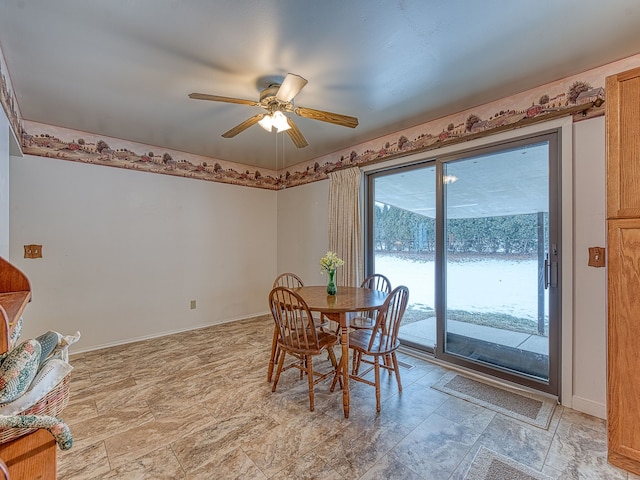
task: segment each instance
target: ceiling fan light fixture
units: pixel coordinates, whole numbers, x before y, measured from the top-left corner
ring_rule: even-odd
[[[272,125],[276,128],[278,133],[288,130],[291,128],[289,124],[286,116],[280,111],[275,111],[272,115]]]
[[[273,124],[273,120],[271,116],[272,115],[266,115],[257,123],[268,132],[272,131]]]
[[[443,183],[446,184],[450,184],[455,183],[458,179],[459,178],[453,175],[444,175],[443,178]]]

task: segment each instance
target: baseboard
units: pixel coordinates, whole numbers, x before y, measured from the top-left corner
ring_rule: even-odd
[[[580,412],[600,418],[606,420],[607,416],[606,411],[606,405],[598,402],[573,395],[572,400],[572,409]]]
[[[74,355],[102,349],[117,346],[153,339],[184,332],[197,330],[227,323],[258,318],[264,316],[270,315],[270,312],[263,312],[246,316],[227,319],[220,321],[192,326],[187,328],[178,329],[167,331],[158,332],[153,334],[102,344],[84,349],[74,350],[68,354],[72,357]]]

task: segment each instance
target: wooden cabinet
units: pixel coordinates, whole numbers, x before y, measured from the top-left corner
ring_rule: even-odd
[[[606,78],[606,98],[607,166],[607,218],[640,218],[640,67],[633,70]]]
[[[9,347],[9,337],[27,304],[31,299],[31,291],[30,284],[26,276],[12,264],[0,257],[0,353],[6,352]]]
[[[11,480],[56,480],[56,444],[52,435],[47,430],[37,430],[37,431],[0,445],[0,456],[5,462],[8,468]]]
[[[608,401],[609,461],[618,466],[640,474],[640,279],[640,218],[632,219],[610,220],[608,227],[609,272],[608,283],[608,310],[609,314],[608,337]]]
[[[36,431],[0,445],[0,457],[7,465],[12,480],[56,480],[56,444],[52,435],[47,430],[36,430]],[[0,257],[0,353],[7,351],[9,347],[9,340],[11,333],[31,298],[31,291],[30,284],[26,276],[12,264]]]
[[[608,265],[608,304],[607,403],[608,425],[608,458],[610,463],[640,475],[640,68],[606,78],[607,199]]]

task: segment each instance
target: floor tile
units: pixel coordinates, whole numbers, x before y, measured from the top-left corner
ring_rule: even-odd
[[[215,479],[350,479],[462,480],[480,446],[484,446],[536,469],[555,479],[640,479],[606,463],[606,422],[558,405],[547,431],[429,388],[449,370],[440,365],[400,353],[403,392],[399,392],[395,378],[382,371],[381,411],[376,413],[375,390],[371,386],[351,381],[350,418],[344,418],[341,389],[330,392],[331,379],[315,386],[315,411],[309,411],[308,384],[294,369],[283,373],[275,393],[266,377],[273,327],[272,318],[265,316],[71,356],[72,373],[70,403],[61,416],[69,424],[75,441],[72,450],[58,453],[58,480],[165,479],[211,480]],[[325,355],[314,359],[314,369],[331,369]]]

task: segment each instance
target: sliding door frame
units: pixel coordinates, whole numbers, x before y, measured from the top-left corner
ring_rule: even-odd
[[[561,256],[558,265],[561,280],[558,294],[560,319],[557,332],[559,353],[557,365],[553,366],[557,372],[557,386],[558,398],[564,406],[572,407],[573,383],[573,294],[573,214],[573,164],[573,117],[566,117],[468,141],[464,143],[441,147],[424,152],[411,154],[373,165],[362,167],[364,174],[362,191],[366,201],[362,202],[365,235],[364,240],[366,274],[372,273],[373,259],[373,233],[371,227],[373,223],[373,210],[370,206],[370,174],[413,164],[424,164],[442,158],[525,138],[557,132],[557,149],[559,154],[558,171],[559,184],[561,196],[555,200],[559,208],[559,237]],[[465,367],[447,363],[437,358],[415,351],[416,355],[463,370]],[[443,293],[436,291],[436,298],[441,297]],[[436,282],[436,288],[440,288],[440,282]]]
[[[445,165],[449,163],[519,148],[532,144],[549,142],[548,171],[549,249],[553,250],[552,245],[556,244],[555,253],[550,252],[550,259],[558,265],[557,286],[548,288],[548,302],[549,325],[548,348],[549,368],[547,381],[502,367],[472,360],[446,351],[446,300],[447,296],[446,289],[445,219],[446,201],[444,182],[438,181],[436,187],[436,283],[435,305],[437,321],[437,341],[434,356],[448,363],[461,366],[488,375],[497,377],[553,395],[559,395],[560,359],[561,352],[560,335],[562,320],[561,297],[562,299],[562,243],[561,184],[561,167],[560,134],[556,130],[521,137],[472,149],[468,149],[448,155],[438,157],[436,164],[437,168],[436,179],[443,179]]]

